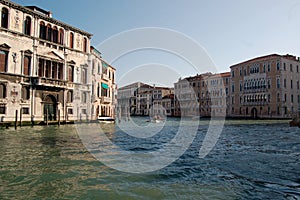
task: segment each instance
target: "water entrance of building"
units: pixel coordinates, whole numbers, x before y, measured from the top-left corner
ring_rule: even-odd
[[[253,119],[257,119],[258,117],[257,112],[258,114],[258,112],[256,108],[253,108],[251,111],[251,115]]]
[[[44,103],[44,121],[46,121],[48,117],[48,121],[56,121],[56,111],[57,103],[55,97],[51,95],[49,95],[45,98]],[[48,115],[47,117],[47,112],[48,114]]]

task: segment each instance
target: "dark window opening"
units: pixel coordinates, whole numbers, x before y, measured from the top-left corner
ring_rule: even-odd
[[[0,50],[0,72],[6,72],[7,70],[8,53],[8,51],[6,51]]]
[[[9,20],[8,15],[8,9],[4,8],[2,8],[1,17],[1,27],[4,28],[8,28],[8,18]]]
[[[29,114],[29,108],[27,106],[26,108],[22,108],[22,114]]]
[[[44,22],[41,22],[40,25],[40,36],[38,36],[42,39],[46,40],[46,27]]]
[[[6,107],[1,105],[0,108],[0,114],[5,114],[6,112]]]
[[[74,80],[74,66],[69,66],[68,69],[68,81],[73,82]]]
[[[31,35],[31,18],[28,16],[27,16],[24,23],[24,34],[29,35]]]
[[[70,48],[74,48],[74,34],[72,33],[70,33]]]
[[[61,29],[59,31],[59,44],[63,45],[64,43],[64,31],[65,30]]]
[[[0,98],[3,98],[1,99],[6,98],[7,94],[6,96],[6,85],[2,83],[0,85]]]
[[[30,75],[31,65],[31,56],[26,55],[24,56],[23,69],[23,74],[28,76]]]
[[[67,94],[67,101],[68,103],[72,103],[73,101],[73,91],[71,90],[69,90]]]
[[[22,87],[21,92],[21,96],[23,100],[29,100],[30,98],[30,89],[27,87]]]
[[[84,52],[87,52],[87,40],[88,39],[84,38],[83,49]]]

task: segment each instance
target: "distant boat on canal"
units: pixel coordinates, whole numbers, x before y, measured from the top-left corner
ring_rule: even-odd
[[[290,123],[289,123],[291,127],[298,126],[300,129],[300,118],[299,117],[295,117],[295,119],[294,117]]]
[[[115,123],[115,119],[111,117],[109,117],[99,116],[98,119],[99,122],[102,123],[107,123],[107,124],[111,123]]]

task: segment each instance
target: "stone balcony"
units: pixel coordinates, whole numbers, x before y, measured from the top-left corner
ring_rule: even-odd
[[[35,77],[31,77],[31,83],[34,85],[38,86],[42,86],[55,87],[66,88],[67,86],[67,82],[63,80],[52,79],[48,78]]]
[[[106,74],[101,74],[101,79],[108,81],[109,79],[108,75]]]
[[[101,103],[106,103],[107,104],[112,103],[112,98],[108,97],[103,97],[105,96],[101,97]]]

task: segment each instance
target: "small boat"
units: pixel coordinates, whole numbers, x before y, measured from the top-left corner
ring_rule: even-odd
[[[115,123],[115,119],[111,117],[107,117],[99,116],[98,119],[99,122],[102,123]]]
[[[290,123],[289,122],[290,127],[298,126],[300,129],[300,118],[298,117],[295,118],[294,117]]]
[[[158,115],[156,115],[148,122],[155,123],[160,123],[166,120],[162,117]]]

